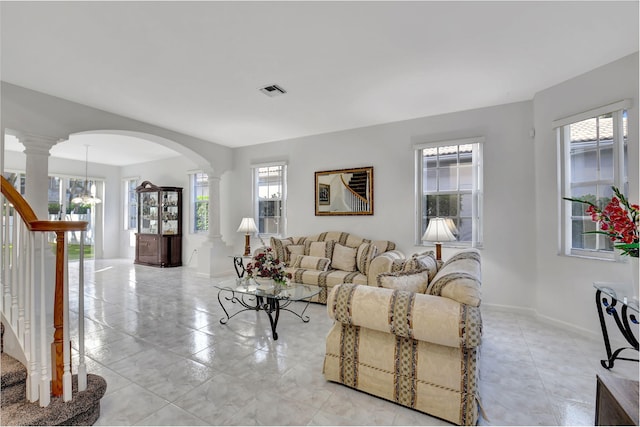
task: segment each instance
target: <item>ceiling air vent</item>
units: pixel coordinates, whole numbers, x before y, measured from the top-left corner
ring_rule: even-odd
[[[279,86],[275,84],[273,84],[264,87],[260,89],[260,91],[270,97],[273,97],[282,95],[286,93],[284,89]]]

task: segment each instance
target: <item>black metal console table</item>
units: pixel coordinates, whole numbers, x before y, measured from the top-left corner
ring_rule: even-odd
[[[613,283],[601,282],[595,282],[594,287],[596,290],[596,303],[601,327],[607,355],[607,359],[601,361],[602,366],[607,369],[613,368],[615,360],[639,361],[638,360],[619,356],[624,349],[639,351],[638,335],[639,313],[638,296],[630,297],[625,285]],[[612,351],[604,313],[605,313],[613,318],[619,330],[627,342],[632,347],[622,347]]]

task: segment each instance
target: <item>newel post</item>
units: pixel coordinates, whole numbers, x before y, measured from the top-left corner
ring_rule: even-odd
[[[54,339],[52,345],[52,394],[55,396],[61,396],[63,392],[62,382],[64,371],[64,360],[63,356],[64,352],[63,342],[64,332],[64,273],[65,267],[64,262],[65,240],[65,235],[64,231],[56,231],[56,249],[55,272],[54,314]]]

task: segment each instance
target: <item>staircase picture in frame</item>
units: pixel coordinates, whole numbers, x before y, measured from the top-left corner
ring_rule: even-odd
[[[315,216],[332,215],[373,215],[374,211],[373,184],[373,166],[365,167],[315,172]]]

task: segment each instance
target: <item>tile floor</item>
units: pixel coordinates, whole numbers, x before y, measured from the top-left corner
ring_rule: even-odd
[[[322,372],[325,336],[331,325],[324,306],[312,303],[307,311],[312,320],[305,324],[295,317],[283,312],[278,326],[279,340],[272,341],[268,319],[264,313],[246,312],[232,319],[227,326],[219,324],[222,313],[212,281],[195,275],[193,270],[185,268],[162,269],[135,265],[129,260],[99,260],[87,262],[85,296],[87,367],[89,372],[103,376],[109,384],[101,405],[101,416],[96,425],[450,425],[444,421],[324,380]],[[529,316],[484,307],[483,318],[485,327],[481,359],[480,393],[486,417],[479,420],[479,425],[594,425],[595,376],[605,349],[600,340],[584,338]],[[638,363],[622,361],[613,369],[617,376],[638,378]],[[71,286],[72,338],[77,332],[77,289]]]

